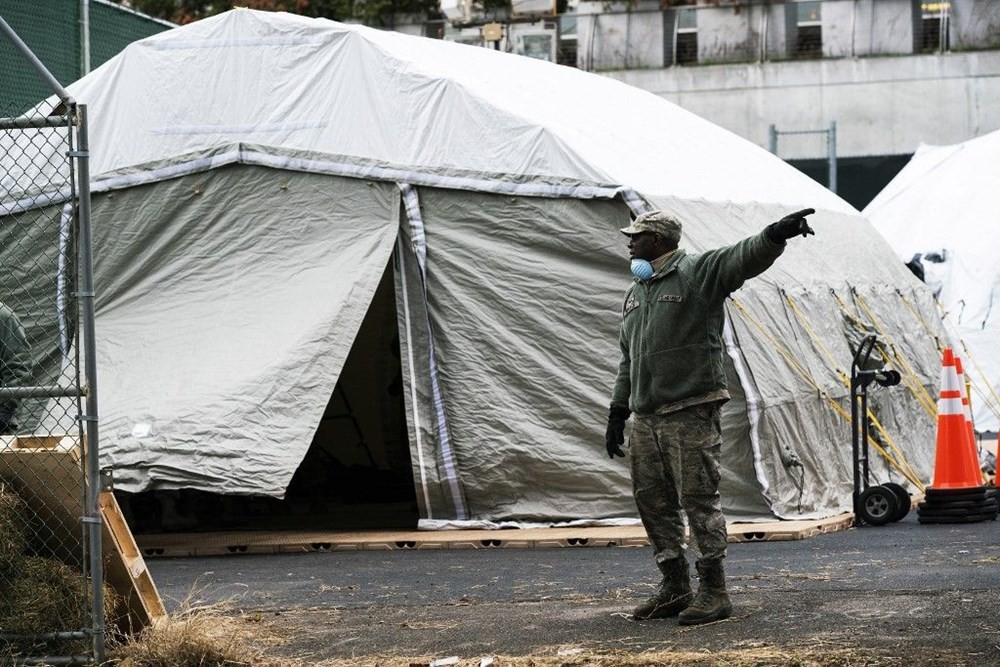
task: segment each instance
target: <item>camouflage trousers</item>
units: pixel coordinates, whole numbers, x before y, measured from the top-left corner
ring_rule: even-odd
[[[634,496],[642,522],[653,546],[657,564],[685,554],[685,527],[682,512],[686,514],[694,546],[704,559],[723,558],[726,551],[727,533],[719,495],[721,434],[720,403],[706,403],[663,415],[635,416],[630,441],[630,461]]]

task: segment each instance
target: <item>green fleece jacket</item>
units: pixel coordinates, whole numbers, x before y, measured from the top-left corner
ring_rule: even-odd
[[[620,331],[621,358],[612,396],[611,406],[625,408],[641,415],[655,414],[713,398],[728,398],[723,359],[724,344],[722,338],[725,299],[748,279],[763,273],[782,253],[786,244],[776,244],[762,232],[732,245],[692,256],[678,249],[664,267],[648,281],[634,281],[625,294]]]
[[[13,311],[0,302],[0,386],[9,387],[27,386],[32,373],[33,361],[23,326]],[[15,414],[20,401],[9,399],[0,402],[0,432],[17,425]]]

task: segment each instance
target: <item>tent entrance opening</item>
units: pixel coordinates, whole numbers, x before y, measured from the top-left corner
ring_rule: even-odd
[[[389,263],[355,340],[307,454],[288,487],[285,501],[301,511],[328,516],[339,525],[355,527],[394,528],[416,527],[417,509],[405,415],[392,267]]]
[[[134,494],[115,492],[134,533],[222,531],[226,530],[363,529],[416,529],[418,513],[409,449],[403,393],[392,262],[390,260],[359,329],[337,383],[330,396],[310,446],[286,490],[285,498],[218,494],[189,489],[148,491]]]

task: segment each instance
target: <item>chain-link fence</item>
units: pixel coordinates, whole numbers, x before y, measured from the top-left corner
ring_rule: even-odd
[[[836,123],[834,120],[827,128],[817,129],[791,129],[779,128],[772,124],[769,128],[769,151],[787,161],[812,161],[825,160],[826,174],[825,184],[832,192],[837,193],[837,178]]]
[[[171,24],[136,12],[107,0],[91,0],[85,3],[80,0],[0,0],[0,14],[40,59],[57,79],[64,82],[74,81],[107,61],[133,42],[171,28]],[[52,94],[51,90],[17,54],[14,46],[0,39],[0,95],[5,102],[34,103]]]
[[[20,104],[0,99],[0,417],[0,664],[84,664],[103,659],[106,614],[113,615],[113,595],[104,595],[97,465],[96,406],[93,342],[93,296],[90,254],[86,108],[76,104],[45,70],[1,17],[0,40],[16,46],[15,55],[24,58],[59,98],[27,109]]]

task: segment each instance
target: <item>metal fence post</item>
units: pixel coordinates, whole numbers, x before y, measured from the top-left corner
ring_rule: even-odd
[[[84,76],[90,72],[91,68],[91,41],[90,36],[91,32],[90,25],[90,0],[80,0],[81,22],[81,76]]]
[[[829,189],[835,194],[837,193],[837,166],[836,143],[836,120],[830,122],[830,127],[828,131],[828,174],[829,172],[828,185]]]
[[[77,105],[78,139],[77,169],[79,206],[79,239],[80,287],[78,294],[81,310],[81,322],[86,388],[86,414],[82,416],[86,426],[87,482],[87,515],[85,519],[88,523],[93,591],[94,647],[98,665],[104,662],[106,628],[104,622],[102,519],[100,508],[100,482],[96,350],[96,337],[91,226],[91,207],[87,105]]]

